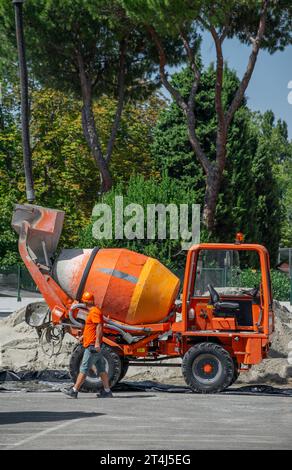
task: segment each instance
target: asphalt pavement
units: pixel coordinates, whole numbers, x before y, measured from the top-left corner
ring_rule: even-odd
[[[292,449],[292,397],[277,396],[205,395],[174,393],[138,392],[118,392],[113,399],[97,399],[94,394],[80,394],[77,400],[69,399],[60,392],[0,392],[0,449],[91,449],[95,450],[128,449],[152,450],[195,449]]]

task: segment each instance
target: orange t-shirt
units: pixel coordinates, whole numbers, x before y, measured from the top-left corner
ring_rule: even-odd
[[[89,311],[85,324],[85,325],[83,333],[83,345],[86,349],[90,344],[94,344],[96,340],[96,330],[97,324],[103,323],[103,316],[101,310],[97,307],[92,307]]]

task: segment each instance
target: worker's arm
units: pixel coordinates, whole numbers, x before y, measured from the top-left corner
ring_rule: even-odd
[[[97,351],[99,351],[101,350],[101,346],[103,335],[103,325],[102,323],[98,323],[96,329],[96,336],[95,347]]]

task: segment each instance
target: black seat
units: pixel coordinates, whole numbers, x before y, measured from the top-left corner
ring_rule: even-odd
[[[208,284],[208,289],[210,293],[210,302],[214,307],[214,316],[221,317],[236,317],[237,314],[240,313],[240,307],[238,303],[234,302],[228,302],[220,301],[220,297],[218,293],[211,284]]]

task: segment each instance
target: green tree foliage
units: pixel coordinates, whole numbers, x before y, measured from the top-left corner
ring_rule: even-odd
[[[287,140],[285,148],[279,148],[277,144],[281,138],[278,127],[274,125],[274,114],[270,111],[263,114],[259,120],[254,116],[254,124],[258,132],[258,140],[256,153],[255,153],[252,166],[252,177],[256,192],[257,205],[254,214],[254,219],[257,224],[257,230],[258,242],[266,246],[270,250],[272,264],[275,265],[277,258],[277,253],[280,241],[281,224],[282,220],[280,197],[280,193],[276,178],[276,164],[281,158],[281,150],[287,152],[288,146]]]
[[[106,191],[111,186],[112,182],[109,166],[124,104],[127,99],[151,91],[156,84],[148,80],[154,66],[151,54],[145,40],[133,26],[123,10],[115,0],[77,0],[73,2],[56,0],[26,0],[25,5],[25,26],[28,60],[33,78],[43,85],[71,94],[82,100],[80,107],[85,138],[101,177],[101,185],[97,182],[94,190]],[[116,108],[107,137],[107,144],[104,152],[102,152],[100,130],[95,120],[92,108],[94,98],[99,98],[104,94],[117,99]],[[14,50],[15,40],[13,8],[10,0],[0,0],[0,37],[5,36],[5,46],[1,46],[4,56],[10,54],[9,49]]]
[[[121,4],[126,8],[128,13],[138,20],[145,24],[152,23],[159,31],[174,35],[179,32],[182,24],[186,25],[195,22],[205,27],[208,19],[215,28],[222,29],[228,24],[227,37],[237,37],[242,41],[249,44],[251,35],[255,33],[257,29],[259,16],[264,3],[262,0],[230,0],[223,2],[216,0],[178,0],[174,1],[164,0],[121,0]],[[291,18],[292,8],[290,0],[279,0],[275,1],[268,1],[268,23],[264,37],[264,41],[263,46],[272,52],[278,48],[284,48],[292,39],[292,16]]]
[[[280,195],[276,175],[279,162],[289,154],[290,145],[281,133],[280,124],[274,125],[273,116],[270,112],[263,115],[251,113],[244,102],[237,112],[231,125],[227,151],[227,160],[216,210],[216,223],[213,239],[223,242],[233,241],[236,231],[243,231],[247,241],[262,243],[267,246],[271,254],[272,263],[275,265],[280,236],[281,218]],[[204,175],[198,162],[192,158],[192,150],[188,139],[187,130],[183,114],[177,104],[172,102],[161,114],[154,132],[154,141],[152,147],[152,152],[158,167],[167,171],[170,176],[181,181],[185,188],[192,188],[195,195],[194,202],[203,204],[204,196]],[[197,97],[196,115],[197,123],[197,132],[206,154],[210,159],[214,158],[213,139],[216,128],[216,118],[213,102],[213,88],[216,77],[212,66],[202,74]],[[239,83],[235,73],[225,67],[224,78],[223,99],[228,101]],[[183,95],[187,94],[191,84],[190,70],[186,69],[174,76],[176,86]]]
[[[99,177],[95,169],[94,162],[91,157],[83,137],[79,108],[79,102],[59,92],[49,89],[43,89],[33,94],[31,129],[31,134],[33,146],[33,168],[35,184],[36,197],[39,205],[64,210],[66,214],[64,229],[61,242],[64,246],[73,245],[78,241],[78,232],[88,218],[91,206],[95,197],[95,188],[99,181]]]
[[[287,124],[282,121],[278,121],[276,126],[267,130],[270,134],[271,143],[277,157],[276,172],[276,176],[279,187],[281,198],[282,217],[283,216],[281,227],[281,246],[286,247],[292,247],[292,141],[288,142],[288,137]]]
[[[280,168],[280,173],[279,178],[281,183],[282,193],[282,202],[283,206],[284,218],[282,225],[281,234],[281,245],[285,247],[292,247],[292,144],[290,144],[290,155],[289,160],[287,159]]]
[[[0,265],[10,265],[16,263],[19,258],[17,251],[17,238],[11,227],[11,217],[13,205],[13,201],[21,200],[21,193],[23,189],[24,181],[22,174],[22,155],[20,135],[14,119],[6,105],[6,100],[0,108]]]
[[[202,203],[204,194],[204,174],[200,164],[194,157],[188,137],[187,128],[184,118],[183,113],[174,101],[171,101],[167,109],[161,113],[157,126],[154,132],[155,137],[152,149],[153,157],[156,159],[158,166],[167,170],[170,176],[182,179],[188,185],[199,186],[201,190],[199,199]],[[197,133],[202,143],[203,150],[212,162],[215,158],[215,146],[214,139],[216,135],[217,124],[214,106],[214,85],[216,81],[216,74],[212,64],[209,68],[202,73],[199,87],[197,93],[195,115],[198,129]],[[173,76],[172,82],[184,98],[188,97],[192,83],[192,73],[188,67]],[[230,102],[239,82],[236,74],[226,67],[224,73],[223,101],[226,103]],[[231,146],[235,144],[241,131],[236,136],[234,132],[241,126],[242,122],[232,127],[231,132]],[[245,101],[244,101],[241,108],[246,110]]]
[[[65,247],[77,246],[81,230],[89,223],[92,209],[96,199],[95,187],[99,177],[84,138],[81,125],[80,104],[75,98],[51,89],[42,89],[33,93],[31,128],[33,151],[33,162],[37,200],[39,205],[65,210],[66,214],[64,228],[60,244]],[[25,202],[25,185],[22,166],[22,155],[20,135],[17,116],[6,107],[2,107],[0,141],[0,192],[1,210],[0,265],[13,264],[18,259],[17,248],[17,238],[10,225],[13,206],[16,202]],[[133,173],[139,172],[146,177],[156,174],[150,154],[151,133],[162,105],[162,100],[152,96],[148,101],[141,103],[127,103],[113,152],[111,167],[114,181],[123,183],[127,181]],[[116,103],[108,98],[103,98],[94,104],[94,114],[98,118],[101,131],[101,144],[106,147],[106,137],[112,114]]]
[[[153,139],[153,133],[159,114],[165,105],[165,101],[157,95],[153,95],[145,100],[135,100],[135,102],[128,102],[125,106],[121,120],[120,127],[115,142],[110,167],[114,183],[127,183],[131,175],[138,173],[146,177],[160,174],[155,167],[154,161],[151,154],[150,145]],[[94,106],[95,115],[100,124],[100,132],[103,149],[106,147],[106,137],[110,128],[116,104],[114,100],[104,97],[101,98]]]

